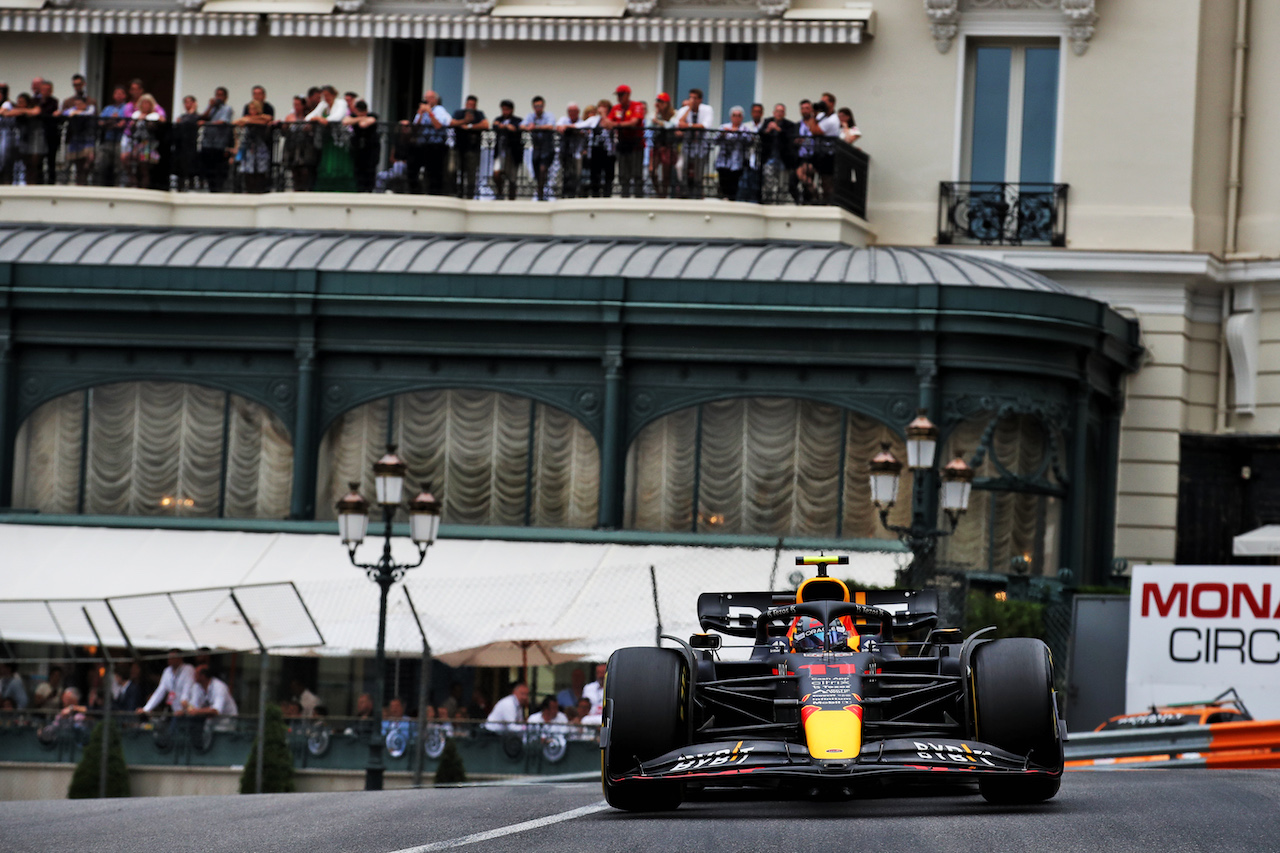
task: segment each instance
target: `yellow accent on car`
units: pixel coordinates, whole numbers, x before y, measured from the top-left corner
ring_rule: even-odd
[[[862,721],[851,711],[839,709],[837,710],[817,710],[810,713],[804,721],[804,729],[809,753],[813,758],[822,760],[841,759],[846,760],[856,758],[860,752],[862,743]]]

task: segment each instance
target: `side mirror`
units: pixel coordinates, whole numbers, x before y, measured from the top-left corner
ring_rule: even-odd
[[[721,635],[704,633],[690,635],[689,645],[694,649],[709,650],[717,650],[721,648],[722,640]]]

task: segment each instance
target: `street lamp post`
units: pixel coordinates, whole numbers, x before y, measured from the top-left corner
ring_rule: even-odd
[[[884,528],[896,534],[912,553],[912,565],[899,582],[909,588],[921,588],[933,575],[937,540],[954,532],[960,516],[967,510],[975,471],[958,455],[943,467],[941,474],[940,502],[949,522],[949,528],[939,529],[927,515],[927,495],[931,489],[938,488],[935,461],[938,431],[922,410],[906,429],[908,465],[913,475],[912,518],[908,527],[889,523],[889,513],[896,501],[903,464],[891,453],[889,443],[883,443],[881,451],[869,462],[871,495]]]
[[[418,549],[418,559],[412,563],[394,563],[391,551],[393,517],[403,498],[404,479],[407,467],[395,454],[395,445],[388,445],[387,453],[374,464],[376,501],[382,508],[384,525],[382,554],[377,562],[372,564],[357,562],[355,555],[368,530],[369,503],[359,494],[359,483],[350,483],[350,492],[337,502],[339,532],[353,565],[365,571],[367,576],[378,584],[380,592],[379,624],[376,651],[376,691],[373,704],[374,720],[369,742],[370,753],[366,769],[365,790],[381,790],[383,786],[382,706],[385,692],[385,646],[387,601],[390,588],[405,572],[422,564],[427,550],[437,537],[442,505],[430,493],[430,483],[409,503],[410,537]]]

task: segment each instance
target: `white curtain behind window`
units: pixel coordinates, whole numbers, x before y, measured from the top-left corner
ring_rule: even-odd
[[[69,394],[44,404],[24,423],[16,450],[23,457],[21,481],[15,480],[15,499],[21,506],[51,513],[75,513],[79,502],[87,514],[218,517],[221,499],[224,517],[286,518],[292,481],[292,447],[283,426],[261,405],[214,389],[182,383],[142,382],[112,384]],[[82,452],[86,454],[83,473],[83,497],[80,492]],[[88,432],[84,431],[84,405],[88,406]],[[223,457],[225,430],[227,455]]]
[[[596,524],[599,486],[599,453],[594,439],[582,423],[561,410],[514,395],[474,389],[410,392],[366,404],[341,415],[325,433],[319,463],[317,517],[333,518],[335,503],[346,490],[348,482],[360,482],[363,493],[372,494],[372,464],[384,451],[388,438],[397,444],[397,452],[409,467],[407,488],[411,497],[427,481],[443,504],[445,523],[524,526],[589,528]],[[390,432],[387,427],[389,409],[392,413]]]
[[[870,501],[868,463],[886,440],[897,455],[905,460],[904,445],[886,426],[870,418],[811,401],[788,398],[739,398],[703,404],[700,439],[698,429],[698,406],[678,411],[645,426],[628,453],[627,524],[641,530],[690,531],[697,468],[698,531],[749,534],[892,538],[882,527]],[[903,477],[899,499],[890,516],[894,524],[910,520],[911,478]],[[844,429],[844,477],[840,476],[842,425]],[[837,495],[844,483],[842,523],[836,524],[841,508]]]

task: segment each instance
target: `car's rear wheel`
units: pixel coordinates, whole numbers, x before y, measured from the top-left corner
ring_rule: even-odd
[[[684,658],[676,651],[657,648],[627,648],[616,651],[610,658],[605,683],[605,724],[609,730],[608,743],[602,752],[602,781],[605,798],[612,807],[629,811],[658,811],[676,809],[683,798],[683,786],[679,781],[652,780],[615,781],[610,778],[634,771],[640,761],[650,760],[685,745],[688,740],[688,721],[686,717],[688,674]]]
[[[1057,775],[993,777],[980,780],[980,793],[989,802],[999,804],[1021,804],[1041,802],[1054,797],[1060,788],[1063,755],[1053,691],[1053,670],[1049,650],[1041,640],[1028,638],[1008,638],[985,643],[974,650],[971,663],[973,716],[971,721],[976,739],[1021,756],[1028,756],[1035,765],[1057,771]]]

